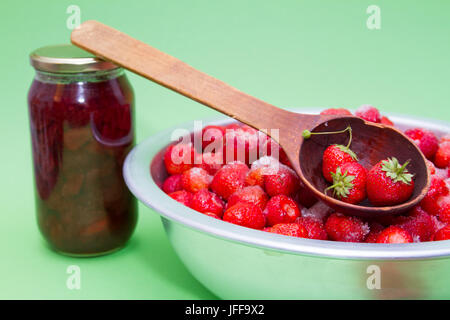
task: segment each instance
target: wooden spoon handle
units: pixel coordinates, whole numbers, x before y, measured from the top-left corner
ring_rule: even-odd
[[[87,21],[71,33],[71,42],[85,50],[114,63],[196,101],[269,134],[266,129],[293,128],[298,125],[298,114],[281,109],[242,92],[208,75],[197,70],[185,63],[121,32],[96,21]]]

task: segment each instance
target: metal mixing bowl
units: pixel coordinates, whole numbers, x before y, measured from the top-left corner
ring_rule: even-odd
[[[374,244],[325,241],[289,237],[246,228],[211,218],[186,207],[168,197],[159,187],[167,176],[163,161],[164,148],[171,142],[171,135],[175,128],[193,129],[193,124],[189,123],[154,135],[136,146],[127,157],[124,166],[125,180],[132,193],[141,201],[160,215],[169,239],[180,258],[193,275],[218,297],[226,299],[439,299],[450,299],[450,240],[446,241],[405,244]],[[410,127],[425,127],[441,135],[449,132],[450,125],[438,121],[417,119],[406,116],[389,116],[402,129]],[[202,124],[224,124],[232,121],[226,119]],[[301,109],[296,112],[317,111]]]

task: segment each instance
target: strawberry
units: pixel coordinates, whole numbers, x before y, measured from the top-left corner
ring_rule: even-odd
[[[224,211],[223,220],[228,222],[246,227],[256,229],[263,229],[265,225],[265,218],[259,206],[248,203],[238,203],[228,208],[225,212]]]
[[[301,213],[303,218],[304,217],[310,217],[323,223],[334,211],[322,201],[317,201],[314,205],[309,208],[303,208]]]
[[[266,175],[264,179],[264,186],[266,191],[269,196],[273,196],[281,194],[288,196],[293,196],[298,192],[299,188],[299,179],[297,175],[293,170],[288,167],[284,165],[280,164],[278,171],[274,173]]]
[[[439,147],[437,137],[430,131],[425,129],[419,128],[410,129],[405,131],[405,135],[412,139],[419,147],[419,148],[425,156],[425,157],[429,159],[433,159]]]
[[[179,143],[179,144],[169,146],[166,151],[164,157],[164,161],[167,172],[171,175],[180,174],[187,170],[193,167],[194,159],[195,155],[195,151],[191,143],[189,144],[183,144]]]
[[[438,215],[440,210],[440,206],[439,206],[438,202],[440,198],[449,194],[449,190],[444,180],[436,175],[431,176],[430,185],[429,189],[427,193],[420,203],[420,205],[424,210],[430,214],[434,215]]]
[[[291,198],[285,195],[280,194],[273,197],[268,201],[266,207],[263,212],[267,220],[267,225],[272,226],[276,224],[283,223],[290,223],[295,222],[296,218],[300,216],[300,209],[295,201]]]
[[[270,138],[268,138],[264,144],[262,146],[260,150],[260,154],[263,156],[270,156],[276,159],[281,163],[288,166],[288,167],[292,167],[292,165],[289,160],[285,152],[277,142]]]
[[[260,186],[262,189],[264,186],[264,168],[260,167],[258,168],[249,170],[245,178],[245,185],[248,186]]]
[[[362,105],[356,110],[355,115],[367,121],[378,123],[382,122],[381,121],[381,117],[380,113],[378,109],[370,105]]]
[[[410,234],[415,240],[420,241],[430,241],[432,236],[434,232],[434,223],[432,219],[432,216],[425,212],[420,206],[417,206],[409,212],[407,216],[400,216],[396,218],[395,225],[402,228]]]
[[[325,224],[325,229],[329,238],[336,241],[351,242],[360,242],[364,241],[365,237],[369,233],[369,229],[368,225],[358,218],[350,216],[346,216],[340,213],[332,213],[328,218]]]
[[[439,230],[438,230],[434,236],[434,241],[449,240],[450,240],[450,225],[447,225],[445,226]]]
[[[263,210],[265,207],[268,200],[268,196],[260,186],[248,186],[233,193],[228,199],[227,206],[230,207],[239,202],[250,203],[259,206]]]
[[[206,153],[196,155],[196,161],[194,165],[195,167],[199,167],[205,170],[211,175],[215,175],[220,168],[222,167],[223,161],[223,156],[221,152],[214,153],[210,152],[204,152]]]
[[[179,202],[184,205],[189,207],[191,203],[192,197],[192,193],[189,192],[184,190],[179,190],[181,191],[178,191],[168,194],[171,198]]]
[[[348,110],[344,108],[328,108],[330,109],[326,109],[320,112],[321,115],[352,115],[352,113]]]
[[[384,226],[376,222],[371,222],[369,226],[370,230],[370,231],[365,240],[366,243],[376,243],[379,235],[385,228]]]
[[[450,141],[445,141],[440,144],[435,156],[434,162],[437,167],[441,168],[445,168],[450,166]]]
[[[382,124],[390,126],[394,126],[394,124],[388,117],[384,116],[382,116],[380,122]]]
[[[351,126],[348,126],[344,129],[339,131],[329,132],[324,132],[320,131],[316,132],[312,132],[308,130],[304,130],[302,133],[302,137],[305,139],[309,139],[313,135],[321,135],[340,134],[349,131],[349,140],[346,146],[337,144],[331,145],[324,151],[322,161],[322,172],[325,179],[329,182],[333,181],[332,173],[335,173],[337,168],[348,162],[354,162],[358,161],[356,154],[350,149],[350,147],[352,140],[352,130]]]
[[[210,185],[211,190],[226,200],[227,200],[229,196],[238,190],[244,188],[245,180],[246,176],[249,169],[244,163],[240,162],[232,162],[222,167],[215,175]]]
[[[397,159],[393,157],[379,162],[368,172],[366,188],[368,198],[371,203],[376,206],[387,206],[402,203],[409,199],[413,193],[414,187],[413,175],[409,173],[406,167],[409,163],[409,160],[402,165],[400,165]]]
[[[191,208],[202,213],[206,213],[208,212],[214,214],[219,217],[222,217],[224,208],[224,203],[217,194],[211,192],[206,189],[202,189],[193,195],[190,203]]]
[[[439,220],[446,223],[450,223],[450,195],[446,195],[448,196],[441,197],[438,201],[439,211],[437,217],[438,215]]]
[[[295,223],[297,223],[305,227],[305,228],[307,232],[307,238],[312,239],[323,240],[327,240],[328,238],[325,228],[323,224],[320,220],[319,220],[312,217],[305,216],[307,217],[298,217],[295,221]]]
[[[384,230],[380,233],[377,239],[377,243],[409,243],[413,242],[413,239],[411,235],[405,230],[404,229],[397,226],[390,226]]]
[[[356,204],[360,202],[365,199],[366,195],[366,183],[367,175],[366,170],[363,166],[356,162],[348,162],[337,168],[336,173],[331,173],[333,180],[333,185],[327,188],[326,190],[333,190],[333,196],[342,201],[347,203]]]
[[[167,194],[177,191],[184,189],[183,188],[181,182],[181,174],[176,174],[178,175],[173,175],[168,177],[163,183],[162,187],[163,191]]]
[[[225,133],[225,129],[220,126],[211,125],[204,127],[202,130],[202,150],[203,148],[204,152],[208,145],[209,145],[216,141],[220,143],[222,142],[223,137]],[[222,148],[222,145],[218,145],[217,148]],[[212,150],[206,150],[209,151],[214,151]]]
[[[257,160],[259,153],[259,144],[267,139],[264,135],[255,129],[248,126],[243,126],[236,129],[226,129],[223,146],[223,159],[224,163],[236,161],[244,162],[248,165]]]
[[[264,231],[283,235],[295,237],[306,238],[308,234],[306,229],[303,225],[296,223],[281,223],[275,225],[271,227],[265,228]]]
[[[356,154],[348,147],[341,145],[331,145],[324,151],[322,165],[322,172],[325,179],[329,182],[333,182],[332,173],[336,172],[337,168],[348,162],[355,162],[358,160]]]
[[[210,183],[212,179],[212,175],[211,177],[205,169],[194,167],[182,173],[181,180],[181,184],[184,190],[194,193],[202,189],[208,189]]]
[[[224,131],[230,130],[241,129],[243,125],[243,123],[239,122],[235,122],[230,124],[224,127]]]
[[[248,172],[244,183],[248,186],[258,185],[263,188],[264,188],[265,175],[275,174],[277,173],[281,164],[278,160],[270,156],[263,156],[257,160],[252,163],[250,171]]]

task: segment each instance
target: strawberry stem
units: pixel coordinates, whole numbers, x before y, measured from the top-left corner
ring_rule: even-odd
[[[305,139],[309,139],[311,136],[312,135],[320,135],[337,134],[344,133],[348,131],[349,133],[349,141],[346,147],[347,148],[349,148],[351,144],[352,140],[352,130],[351,126],[348,126],[344,129],[339,131],[329,132],[312,132],[308,130],[304,130],[302,133],[302,137]]]
[[[325,189],[324,192],[327,196],[327,192],[332,189],[333,191],[333,196],[337,196],[339,199],[346,198],[353,187],[354,186],[352,182],[356,176],[348,175],[348,171],[344,172],[343,174],[340,167],[338,167],[335,173],[331,173],[331,174],[333,178],[333,184]]]

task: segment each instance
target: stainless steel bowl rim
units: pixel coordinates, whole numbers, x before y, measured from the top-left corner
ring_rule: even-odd
[[[409,260],[442,258],[450,256],[450,240],[442,241],[405,244],[384,244],[350,243],[299,238],[284,236],[243,227],[212,218],[191,209],[169,198],[152,179],[149,170],[150,164],[156,154],[173,141],[170,138],[173,131],[178,128],[193,130],[193,121],[173,127],[155,134],[146,139],[133,148],[126,158],[123,168],[124,179],[129,189],[139,200],[165,218],[197,231],[219,238],[267,250],[273,250],[284,253],[342,259],[371,260]],[[447,122],[401,115],[387,114],[394,122],[407,126],[422,126],[432,130],[449,131],[450,126]],[[203,120],[203,125],[231,123],[233,119],[222,117],[213,121]],[[307,113],[317,113],[325,108],[303,108],[290,110]],[[142,160],[142,155],[149,153],[146,166],[137,164],[137,161]],[[143,180],[148,190],[143,193],[137,180]]]

